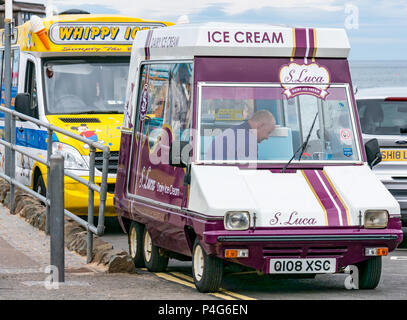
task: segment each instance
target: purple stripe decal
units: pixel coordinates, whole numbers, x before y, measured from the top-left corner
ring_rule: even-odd
[[[295,57],[305,57],[307,45],[306,36],[306,29],[302,28],[296,28],[295,30],[296,44]]]
[[[348,226],[347,215],[346,209],[339,198],[337,194],[333,188],[330,182],[322,171],[318,171],[317,175],[318,174],[324,182],[327,187],[328,191],[329,191],[340,209],[343,226]]]
[[[304,170],[304,173],[312,186],[316,194],[320,200],[325,209],[327,214],[328,226],[340,226],[339,216],[338,215],[338,211],[331,199],[329,195],[319,179],[316,172],[313,170]]]

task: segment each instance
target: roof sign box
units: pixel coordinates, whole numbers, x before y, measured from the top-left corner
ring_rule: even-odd
[[[207,23],[207,24],[178,25],[141,32],[136,36],[133,48],[139,56],[148,53],[148,59],[156,60],[174,58],[190,58],[194,56],[254,56],[304,58],[305,64],[315,61],[315,58],[347,58],[350,50],[350,45],[345,29],[321,28],[299,28],[283,26],[250,24]]]
[[[59,45],[74,44],[116,44],[131,45],[137,32],[142,30],[151,29],[164,26],[163,24],[155,23],[81,23],[73,22],[61,23],[59,22],[52,25],[49,30],[49,37],[52,42]]]

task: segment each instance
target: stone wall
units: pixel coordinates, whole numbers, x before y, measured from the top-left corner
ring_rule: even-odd
[[[94,236],[93,246],[92,263],[106,266],[108,273],[135,273],[136,271],[131,258],[126,251],[115,249],[111,244],[106,242],[100,237]],[[46,222],[46,207],[37,199],[17,188],[15,190],[15,209],[12,213],[20,216],[33,226],[45,232]],[[85,228],[72,219],[65,217],[65,224],[64,228],[65,234],[65,245],[68,250],[74,251],[83,256],[87,255],[87,232]],[[0,178],[0,201],[5,207],[9,207],[10,196],[9,189],[9,183]]]

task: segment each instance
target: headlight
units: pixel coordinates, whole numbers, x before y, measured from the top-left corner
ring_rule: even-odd
[[[388,214],[387,210],[367,210],[366,212],[365,210],[364,221],[364,227],[367,228],[386,228],[388,223]]]
[[[246,230],[249,228],[250,224],[250,216],[248,212],[240,211],[234,212],[236,211],[226,212],[224,219],[224,225],[226,230]]]
[[[53,142],[52,147],[53,151],[52,149],[53,154],[59,154],[63,156],[64,158],[64,167],[65,169],[88,170],[88,165],[81,155],[78,150],[69,145],[63,143],[57,142]]]

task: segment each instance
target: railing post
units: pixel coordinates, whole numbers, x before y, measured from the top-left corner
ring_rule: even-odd
[[[50,169],[49,173],[51,177],[49,186],[50,192],[50,225],[51,259],[51,266],[55,267],[57,271],[58,282],[65,282],[64,271],[64,264],[65,260],[64,251],[64,159],[62,155],[52,155],[50,159]]]
[[[11,117],[10,130],[11,134],[10,138],[10,142],[14,148],[15,144],[16,146],[16,118],[13,114]],[[16,154],[15,150],[11,147],[10,154],[10,163],[9,174],[10,178],[14,180],[15,178],[15,159]],[[13,183],[11,183],[10,186],[9,211],[13,214],[15,209],[15,187]]]
[[[102,180],[100,188],[100,201],[99,205],[98,224],[97,228],[98,232],[98,235],[103,235],[105,227],[104,225],[105,223],[105,213],[107,193],[107,182],[109,165],[110,153],[110,149],[108,148],[104,148],[103,151],[103,159],[102,176]]]
[[[4,77],[4,94],[5,108],[11,110],[11,87],[12,83],[11,64],[11,39],[12,17],[5,17],[4,22],[5,22],[4,31],[4,67],[3,71]],[[11,138],[11,113],[6,113],[4,118],[5,122],[4,127],[4,137],[7,142],[10,142]],[[11,150],[6,147],[5,150],[5,174],[10,177],[11,163]],[[8,0],[5,4],[8,10],[10,4]],[[10,194],[10,204],[13,202],[11,196],[11,191]],[[13,187],[12,183],[10,183],[10,192]]]
[[[90,147],[89,170],[88,203],[88,224],[93,226],[94,222],[94,192],[90,186],[92,184],[94,184],[95,180],[94,178],[95,174],[95,147],[91,146]],[[87,263],[90,263],[92,261],[93,247],[93,234],[88,228],[87,233]]]
[[[51,182],[50,173],[49,175],[50,169],[50,161],[52,153],[52,145],[53,131],[50,129],[48,129],[47,144],[47,177],[46,194],[46,198],[50,200],[50,194],[49,187]],[[48,236],[50,233],[50,207],[47,203],[46,206],[46,224],[45,231]]]

